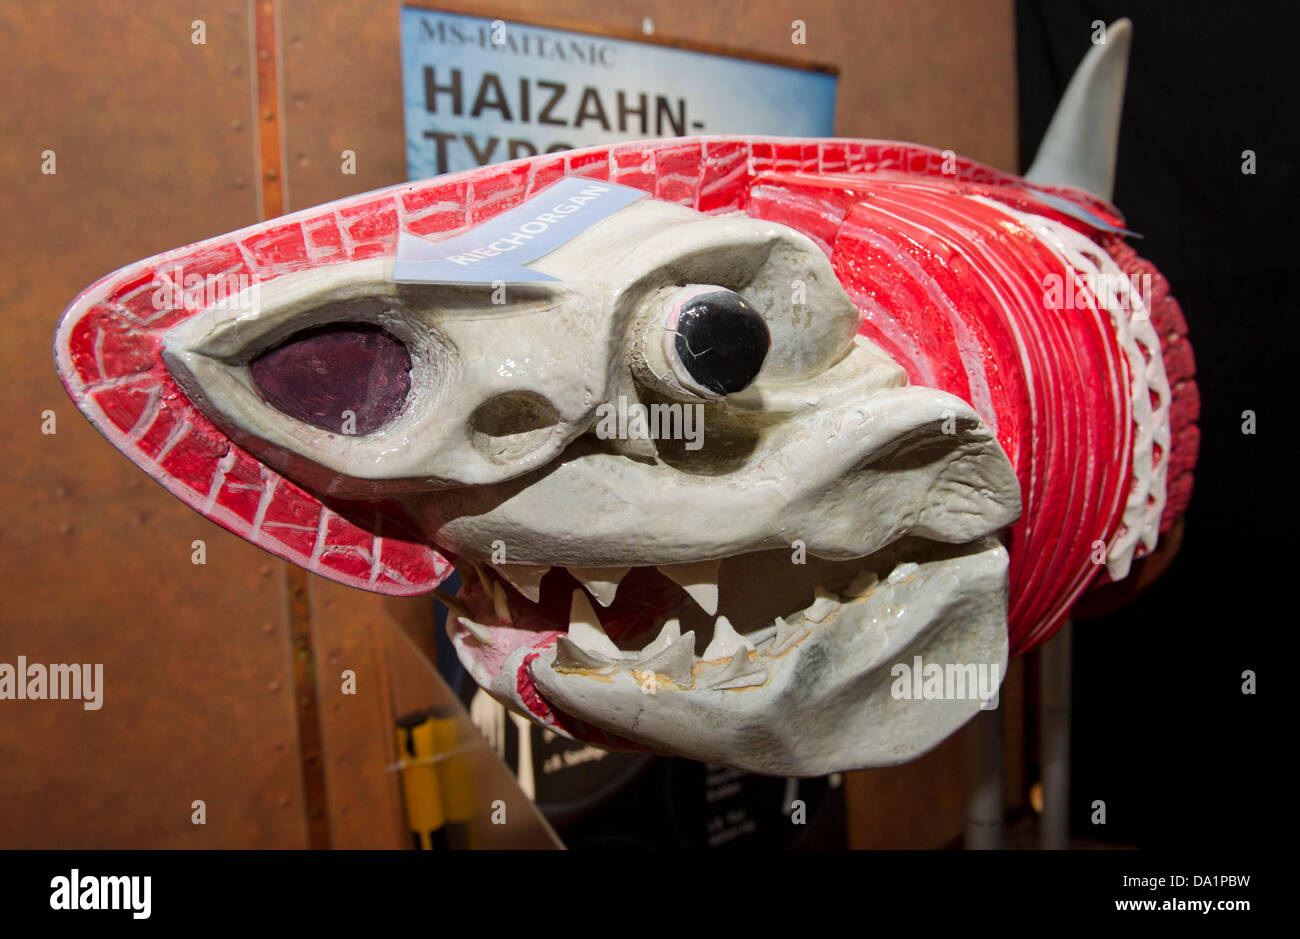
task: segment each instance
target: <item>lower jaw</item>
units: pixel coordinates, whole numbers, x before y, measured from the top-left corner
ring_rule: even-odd
[[[612,635],[632,645],[612,666],[599,669],[556,668],[558,624],[516,621],[513,627],[493,627],[491,645],[477,641],[460,626],[449,626],[458,654],[477,681],[497,697],[552,730],[598,745],[658,751],[761,773],[802,776],[902,763],[930,750],[987,704],[978,694],[995,693],[1007,662],[1005,550],[994,537],[958,546],[908,540],[854,562],[828,562],[809,557],[807,566],[791,567],[789,552],[727,560],[720,575],[721,610],[753,647],[724,657],[696,660],[681,684],[638,666],[638,648],[668,616],[681,615],[683,631],[698,629],[696,651],[709,647],[708,618],[685,597],[666,596],[658,609],[641,609],[639,617],[622,617]],[[977,669],[986,682],[959,695],[913,697],[899,684],[899,665],[909,671],[919,665]],[[840,593],[864,569],[877,571],[880,583],[859,597]],[[810,605],[813,584],[821,581],[833,599]],[[469,587],[460,599],[482,611],[484,598]],[[783,616],[779,631],[773,615]]]

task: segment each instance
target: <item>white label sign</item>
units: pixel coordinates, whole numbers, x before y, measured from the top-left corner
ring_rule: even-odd
[[[403,231],[399,235],[393,278],[398,283],[450,284],[522,284],[552,282],[557,279],[526,266],[561,246],[610,215],[647,195],[643,191],[611,183],[568,176],[515,207],[488,220],[468,231],[436,243]]]

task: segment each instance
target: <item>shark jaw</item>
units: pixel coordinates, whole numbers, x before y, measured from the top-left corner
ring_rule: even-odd
[[[658,570],[650,567],[567,570],[474,563],[459,596],[450,599],[448,629],[461,661],[479,683],[504,702],[552,730],[597,744],[654,750],[761,773],[804,776],[902,763],[929,751],[986,705],[973,694],[957,699],[913,699],[896,696],[891,670],[897,663],[910,664],[916,655],[939,665],[1005,667],[1007,662],[1006,605],[1007,553],[992,535],[960,546],[907,537],[865,557],[832,561],[810,556],[795,564],[789,551],[766,551]]]

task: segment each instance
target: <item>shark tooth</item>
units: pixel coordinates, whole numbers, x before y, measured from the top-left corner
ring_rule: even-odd
[[[788,623],[782,618],[778,616],[775,620],[777,631],[771,643],[766,650],[766,654],[773,657],[782,655],[809,633],[808,628],[801,623]]]
[[[588,598],[583,590],[576,590],[572,593],[570,620],[567,638],[587,652],[603,656],[609,660],[617,660],[622,653],[605,632]]]
[[[490,597],[492,593],[492,580],[490,576],[477,561],[470,560],[469,564],[474,573],[476,578],[487,596]]]
[[[549,565],[545,566],[518,564],[495,565],[495,570],[518,590],[525,597],[535,603],[540,601],[540,583],[544,575],[551,569]]]
[[[694,681],[692,671],[695,659],[694,653],[695,633],[690,631],[672,641],[652,655],[643,655],[634,666],[634,670],[640,672],[652,672],[666,677],[680,688],[692,688]]]
[[[762,685],[767,679],[767,671],[762,665],[750,661],[747,653],[739,651],[728,664],[708,686],[710,690],[725,690]]]
[[[726,616],[718,616],[715,621],[713,637],[703,655],[701,660],[708,661],[720,660],[732,656],[742,648],[748,651],[753,651],[753,645],[751,641],[737,633],[731,625]]]
[[[915,562],[905,562],[897,565],[890,573],[887,578],[888,583],[892,585],[897,584],[916,573],[919,569],[919,565]]]
[[[490,628],[479,623],[465,616],[458,616],[457,621],[467,629],[473,636],[477,640],[481,643],[487,645],[493,645],[494,643]]]
[[[436,589],[432,591],[433,596],[447,607],[450,612],[458,616],[470,616],[469,611],[459,599],[443,590]]]
[[[505,592],[503,587],[499,581],[494,581],[492,593],[493,601],[493,609],[499,621],[504,624],[510,624],[514,621]]]
[[[865,570],[856,575],[844,591],[844,595],[856,598],[864,596],[876,587],[880,579],[874,570]]]
[[[706,614],[716,615],[718,607],[718,573],[721,560],[712,560],[659,566],[658,570],[686,591]]]
[[[638,663],[647,660],[662,651],[681,637],[680,620],[674,616],[665,622],[658,636],[642,650]]]
[[[602,607],[607,607],[613,602],[620,582],[631,568],[623,565],[623,567],[611,567],[567,568],[570,574],[581,583]]]
[[[607,675],[617,669],[617,664],[605,656],[585,649],[573,641],[567,636],[562,634],[557,637],[555,657],[551,666],[558,671],[595,671]]]
[[[817,586],[814,590],[815,599],[810,607],[803,612],[804,618],[812,622],[821,623],[840,606],[837,597],[821,586]]]

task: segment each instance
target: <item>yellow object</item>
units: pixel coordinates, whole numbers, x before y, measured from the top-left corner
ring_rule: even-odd
[[[442,791],[437,766],[433,759],[440,749],[435,728],[437,723],[431,716],[417,714],[400,720],[396,731],[402,786],[408,824],[413,834],[417,849],[431,850],[446,843],[443,831],[445,820]]]
[[[475,796],[473,775],[467,758],[463,755],[455,755],[436,763],[438,777],[442,793],[442,806],[446,821],[450,823],[469,823],[475,810]],[[455,718],[432,718],[434,747],[439,753],[450,754],[459,748]]]

